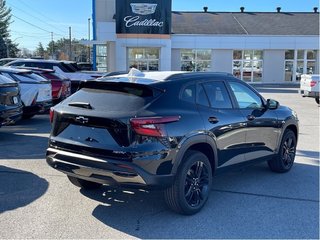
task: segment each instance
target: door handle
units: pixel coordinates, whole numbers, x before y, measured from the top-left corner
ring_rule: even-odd
[[[254,120],[256,117],[253,115],[251,114],[247,116],[247,119],[250,121]]]
[[[219,122],[218,118],[214,117],[209,117],[208,120],[210,123],[214,124]]]

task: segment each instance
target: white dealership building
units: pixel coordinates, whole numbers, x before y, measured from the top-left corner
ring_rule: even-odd
[[[319,14],[317,8],[312,9],[308,12],[285,12],[278,8],[273,12],[247,12],[243,7],[237,12],[216,12],[205,9],[195,12],[180,12],[171,10],[171,0],[92,0],[93,12],[93,39],[91,43],[93,47],[93,62],[97,70],[108,71],[125,71],[133,66],[145,71],[159,70],[210,71],[229,72],[242,79],[249,82],[277,83],[296,82],[300,80],[300,75],[304,73],[319,73]]]

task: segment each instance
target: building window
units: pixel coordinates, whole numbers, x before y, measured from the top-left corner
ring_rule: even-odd
[[[97,71],[107,72],[107,45],[96,45],[96,65]]]
[[[290,81],[294,82],[296,81],[300,81],[302,73],[303,74],[313,74],[315,73],[316,61],[316,54],[317,54],[316,50],[286,50],[285,53],[285,81]]]
[[[262,80],[263,68],[263,51],[259,50],[234,50],[233,53],[233,73],[236,77],[245,81],[252,82],[259,82]]]
[[[128,64],[129,68],[133,67],[138,69],[142,71],[157,71],[160,69],[159,64],[160,48],[128,48]]]
[[[294,58],[295,52],[294,50],[288,50],[286,51],[285,52],[285,81],[292,81],[293,77],[294,69],[294,62],[295,56]]]
[[[206,49],[181,49],[181,70],[184,71],[195,71],[199,72],[210,71],[211,69],[211,52],[213,51]]]

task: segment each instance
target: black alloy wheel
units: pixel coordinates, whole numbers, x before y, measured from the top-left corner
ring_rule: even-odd
[[[281,143],[278,155],[273,159],[267,162],[269,166],[272,171],[281,173],[289,171],[292,167],[294,162],[296,152],[296,148],[297,142],[296,137],[293,131],[289,129],[287,129],[284,134]]]
[[[190,215],[194,214],[199,212],[206,202],[209,196],[211,188],[212,182],[212,172],[211,165],[206,155],[200,152],[196,151],[188,151],[182,160],[181,165],[178,170],[175,180],[172,186],[165,190],[165,199],[168,206],[173,210],[181,214]]]
[[[200,203],[205,200],[207,195],[208,195],[209,189],[208,190],[209,184],[209,172],[207,166],[201,161],[196,161],[190,168],[187,173],[185,181],[185,198],[188,204],[192,207],[196,207],[202,204]]]

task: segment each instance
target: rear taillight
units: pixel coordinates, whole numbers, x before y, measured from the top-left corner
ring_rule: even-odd
[[[38,97],[39,92],[38,94],[38,91],[34,98],[31,104],[31,105],[35,105]]]
[[[70,96],[71,90],[70,82],[66,81],[62,83],[62,93],[61,91],[62,96],[66,97]]]
[[[178,116],[169,116],[165,117],[152,117],[138,118],[134,118],[130,119],[130,122],[133,129],[136,133],[141,135],[148,136],[161,137],[166,136],[165,125],[165,124],[173,122],[179,121],[180,117]]]
[[[49,113],[50,119],[50,123],[54,122],[53,121],[54,116],[54,112],[53,108],[50,108],[50,115]]]
[[[317,83],[316,81],[311,81],[310,83],[310,87],[314,87]]]

